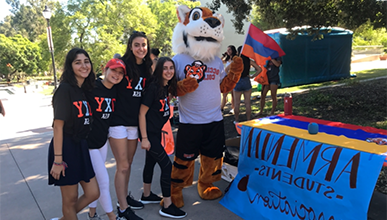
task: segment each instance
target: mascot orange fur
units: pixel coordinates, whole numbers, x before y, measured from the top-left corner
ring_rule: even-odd
[[[223,38],[224,19],[220,14],[214,13],[209,9],[204,7],[198,7],[191,9],[183,5],[177,8],[177,14],[179,21],[174,30],[172,38],[172,48],[176,54],[173,58],[175,65],[178,82],[179,110],[179,116],[180,122],[176,140],[175,155],[172,171],[171,195],[173,203],[178,207],[184,206],[182,189],[187,186],[192,185],[193,180],[195,159],[200,155],[200,168],[197,187],[199,195],[202,199],[211,200],[222,196],[221,190],[212,184],[221,179],[221,170],[223,159],[223,152],[225,140],[223,118],[220,107],[221,101],[221,93],[229,92],[234,88],[240,77],[243,67],[242,59],[236,56],[230,66],[230,70],[226,75],[222,61],[218,56]]]

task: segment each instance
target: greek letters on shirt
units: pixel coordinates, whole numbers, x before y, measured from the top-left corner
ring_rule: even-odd
[[[130,78],[127,76],[124,77],[127,79],[128,83],[127,87],[125,88],[129,89],[133,89],[133,94],[132,96],[135,97],[141,97],[142,92],[144,87],[145,87],[145,84],[146,78],[140,77],[138,81],[136,86],[133,88],[132,83],[132,79],[128,79]]]
[[[84,121],[84,125],[89,125],[90,123],[90,119],[87,117],[92,116],[92,114],[91,109],[89,103],[86,101],[74,101],[73,104],[78,110],[78,114],[77,117],[80,118],[84,117],[85,115]],[[84,106],[86,108],[81,108]]]
[[[114,105],[116,101],[116,99],[114,98],[94,97],[98,105],[96,109],[95,108],[95,112],[99,112],[102,113],[101,118],[102,119],[109,119],[111,113],[114,112]],[[105,106],[106,106],[107,107],[102,107]],[[105,102],[105,105],[104,104]]]
[[[161,104],[160,112],[164,112],[163,117],[167,117],[168,115],[168,118],[170,114],[168,102],[168,98],[167,97],[163,99],[161,99],[159,100]]]

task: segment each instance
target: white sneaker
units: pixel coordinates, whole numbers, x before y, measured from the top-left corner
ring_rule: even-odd
[[[229,113],[234,114],[234,109],[231,109],[229,112]]]
[[[93,217],[90,217],[88,212],[87,217],[87,219],[90,220],[102,220],[96,212]]]

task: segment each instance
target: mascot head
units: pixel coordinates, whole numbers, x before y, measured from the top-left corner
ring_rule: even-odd
[[[177,8],[177,14],[179,21],[174,30],[172,38],[172,48],[175,53],[178,54],[184,53],[189,55],[198,60],[210,61],[220,52],[221,44],[224,38],[223,34],[224,20],[222,15],[213,12],[209,9],[205,7],[198,7],[191,9],[188,6],[182,5]]]

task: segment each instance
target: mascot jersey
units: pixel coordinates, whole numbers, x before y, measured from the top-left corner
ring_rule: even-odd
[[[176,72],[177,80],[179,81],[189,77],[193,77],[197,79],[199,83],[199,87],[195,91],[179,97],[179,113],[180,123],[199,124],[204,124],[216,121],[221,121],[223,118],[220,108],[221,97],[220,88],[220,84],[225,76],[224,66],[220,58],[216,57],[211,61],[204,63],[200,60],[196,60],[187,54],[178,54],[173,57],[176,67]]]

